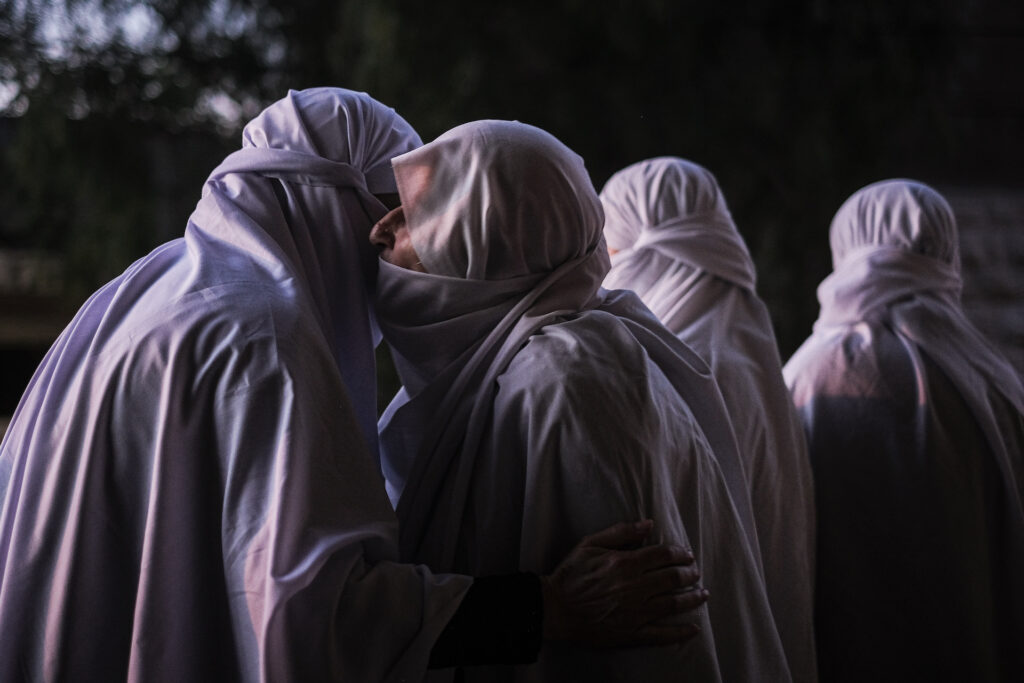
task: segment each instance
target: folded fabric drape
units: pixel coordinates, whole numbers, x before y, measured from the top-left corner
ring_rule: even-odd
[[[605,234],[609,244],[618,247],[603,286],[633,290],[672,333],[695,350],[709,365],[720,388],[737,436],[769,598],[795,681],[816,681],[813,627],[814,534],[813,485],[804,434],[782,377],[781,362],[768,309],[757,295],[754,264],[713,174],[697,164],[675,157],[660,157],[635,163],[615,173],[600,192],[606,215]]]

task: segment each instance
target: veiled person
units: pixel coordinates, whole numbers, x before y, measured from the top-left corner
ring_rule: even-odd
[[[705,363],[654,319],[634,294],[600,289],[608,267],[601,206],[581,158],[545,131],[517,122],[483,121],[461,125],[429,144],[392,161],[402,205],[375,227],[371,237],[383,248],[375,300],[383,336],[390,344],[403,386],[380,420],[382,463],[400,518],[403,557],[442,571],[492,573],[517,570],[546,571],[574,538],[621,518],[652,517],[662,538],[694,549],[711,601],[694,616],[702,631],[686,646],[605,653],[577,647],[545,648],[537,665],[516,669],[468,669],[468,679],[786,681],[790,677],[769,608],[756,553],[748,541],[718,460],[737,463],[735,440],[718,389]]]
[[[957,230],[950,206],[933,188],[910,180],[889,180],[870,185],[853,194],[838,210],[829,230],[834,271],[817,288],[821,309],[812,335],[786,364],[784,372],[805,426],[816,483],[818,519],[817,636],[821,681],[1017,681],[1024,676],[1024,528],[1022,458],[1024,450],[1024,390],[1014,370],[966,318],[960,302],[961,280]]]
[[[388,108],[363,95],[332,88],[291,92],[245,128],[242,147],[212,173],[182,238],[160,246],[90,297],[48,353],[12,419],[0,453],[0,680],[322,680],[325,675],[368,681],[425,669],[431,646],[471,582],[467,576],[441,581],[396,563],[397,528],[372,455],[375,439],[373,346],[359,254],[366,254],[358,229],[387,212],[371,193],[395,191],[388,159],[421,143],[412,128]],[[422,614],[423,625],[389,618],[398,608]]]
[[[611,253],[611,269],[603,282],[607,289],[632,289],[669,330],[685,342],[708,363],[718,383],[734,427],[747,481],[769,599],[795,682],[816,680],[813,632],[814,526],[813,485],[804,434],[782,377],[781,363],[769,312],[757,294],[755,267],[713,174],[695,163],[676,157],[660,157],[639,162],[617,172],[607,181],[600,195],[605,212],[604,235]]]

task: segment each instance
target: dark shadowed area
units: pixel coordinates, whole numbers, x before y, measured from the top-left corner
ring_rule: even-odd
[[[833,212],[858,187],[886,177],[914,177],[946,192],[961,223],[969,314],[1024,368],[1024,165],[1024,4],[1005,0],[861,2],[823,0],[683,2],[669,0],[421,3],[288,0],[5,0],[0,5],[0,414],[9,416],[42,353],[88,294],[159,243],[181,235],[208,172],[239,143],[242,124],[289,89],[331,84],[366,91],[403,113],[427,141],[463,121],[482,118],[516,119],[548,129],[584,157],[596,187],[624,165],[652,156],[678,154],[714,171],[759,269],[759,291],[772,312],[784,360],[807,335],[818,311],[814,288],[830,270],[827,231]],[[383,392],[393,391],[393,376],[386,376]]]

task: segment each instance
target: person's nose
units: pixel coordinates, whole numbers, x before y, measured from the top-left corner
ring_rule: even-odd
[[[389,250],[394,248],[395,240],[395,236],[388,223],[387,217],[375,224],[371,230],[369,238],[370,242],[381,250]]]

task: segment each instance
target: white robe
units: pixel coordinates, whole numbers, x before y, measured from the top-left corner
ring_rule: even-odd
[[[245,127],[244,146],[212,173],[183,237],[157,248],[91,297],[60,336],[31,380],[0,449],[0,680],[264,681],[417,679],[424,675],[431,647],[472,581],[467,577],[437,577],[422,567],[397,564],[397,521],[386,497],[375,450],[373,350],[363,271],[369,226],[386,211],[370,192],[395,191],[389,159],[420,144],[415,132],[391,110],[360,93],[334,89],[294,90]]]
[[[755,526],[771,606],[795,681],[813,681],[817,678],[813,632],[814,531],[813,482],[802,428],[783,380],[779,354],[768,310],[755,292],[755,266],[731,216],[715,178],[707,169],[679,158],[661,157],[634,164],[612,175],[600,193],[606,216],[604,232],[608,245],[616,249],[604,287],[634,290],[665,326],[698,353],[710,365],[732,419],[749,488]]]
[[[1018,681],[1024,677],[1024,475],[1024,389],[1014,371],[964,316],[959,300],[961,286],[956,228],[949,205],[929,187],[910,181],[884,181],[858,191],[837,212],[830,233],[835,271],[817,289],[822,308],[812,335],[786,364],[784,372],[806,428],[817,487],[818,531],[817,633],[822,681],[929,680]]]
[[[692,616],[704,630],[688,645],[603,652],[546,644],[538,664],[520,668],[482,667],[468,671],[469,679],[599,680],[785,681],[790,679],[768,604],[758,562],[729,491],[722,463],[738,464],[735,442],[718,389],[704,362],[666,330],[631,293],[599,290],[608,264],[601,232],[601,207],[580,158],[552,137],[534,127],[506,122],[478,122],[460,127],[393,162],[411,239],[427,273],[409,272],[382,262],[375,296],[381,328],[392,349],[404,387],[380,420],[382,463],[401,521],[403,554],[440,571],[550,571],[578,537],[623,519],[654,517],[659,539],[694,548],[711,601]]]

